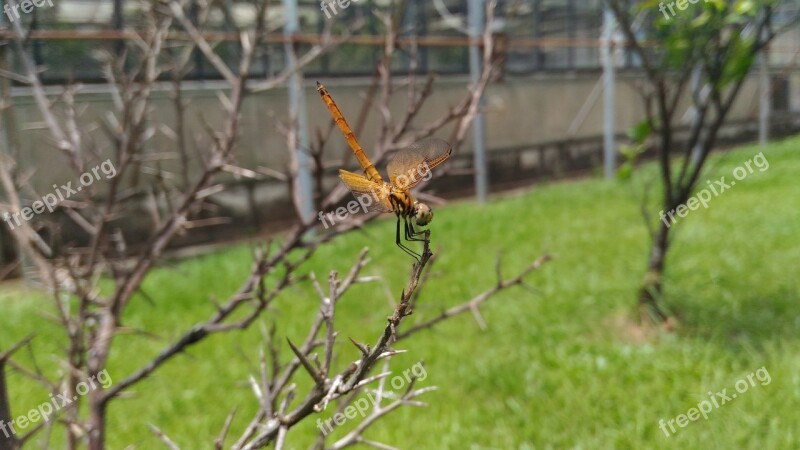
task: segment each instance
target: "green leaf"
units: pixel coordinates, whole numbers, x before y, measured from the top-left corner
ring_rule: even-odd
[[[750,0],[739,0],[735,5],[734,9],[736,14],[743,15],[753,15],[756,10],[756,5],[754,1]]]
[[[652,132],[652,128],[648,120],[643,120],[628,131],[628,135],[636,144],[642,145],[651,134]]]
[[[618,180],[623,181],[627,181],[631,179],[633,172],[633,164],[630,162],[626,162],[621,165],[617,171],[616,176]]]
[[[702,28],[708,24],[712,17],[711,13],[709,11],[705,11],[693,20],[692,25],[695,28]]]

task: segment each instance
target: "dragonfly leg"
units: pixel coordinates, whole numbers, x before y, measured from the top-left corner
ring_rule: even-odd
[[[398,214],[396,229],[396,242],[397,246],[404,250],[407,253],[414,258],[419,262],[421,260],[421,256],[403,244],[401,239],[400,230],[400,226],[401,218]],[[408,225],[406,222],[406,234],[408,231]]]
[[[411,218],[404,218],[405,226],[405,239],[408,241],[424,241],[429,233],[429,230],[424,230],[416,231],[412,222],[411,223]],[[420,236],[426,236],[421,238]]]

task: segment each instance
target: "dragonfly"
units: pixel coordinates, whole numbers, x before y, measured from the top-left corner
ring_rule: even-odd
[[[363,171],[363,176],[340,168],[339,175],[344,184],[367,210],[395,214],[397,218],[396,233],[396,245],[420,262],[421,255],[405,245],[401,236],[401,224],[403,229],[402,235],[406,242],[424,241],[429,238],[430,230],[418,230],[417,227],[426,227],[433,220],[433,211],[429,206],[414,199],[410,191],[421,181],[431,178],[431,170],[448,159],[452,152],[452,148],[446,141],[436,138],[424,139],[406,148],[397,151],[386,167],[390,183],[385,181],[367,156],[341,111],[327,90],[321,83],[317,82],[317,89],[335,122],[358,161]],[[361,200],[366,194],[370,200],[368,205]]]

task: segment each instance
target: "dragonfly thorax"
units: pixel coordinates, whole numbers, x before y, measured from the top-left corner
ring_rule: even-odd
[[[390,198],[394,211],[399,215],[404,217],[413,218],[416,225],[425,226],[433,219],[433,213],[431,209],[427,204],[421,203],[413,198],[409,193],[390,188]]]
[[[399,215],[404,217],[413,218],[416,225],[425,226],[433,219],[433,212],[427,204],[421,203],[412,198],[410,194],[390,188],[390,201],[395,212]]]

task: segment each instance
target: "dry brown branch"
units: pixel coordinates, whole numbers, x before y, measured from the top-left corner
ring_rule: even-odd
[[[245,433],[234,445],[233,449],[252,449],[261,448],[285,436],[292,427],[312,414],[324,410],[332,400],[345,399],[340,405],[340,410],[351,403],[358,392],[377,381],[380,387],[390,372],[386,371],[373,376],[369,375],[379,361],[404,352],[392,349],[393,344],[420,330],[429,328],[440,322],[469,310],[477,311],[478,307],[501,291],[514,286],[525,286],[524,278],[550,259],[547,255],[539,258],[514,277],[506,280],[502,279],[498,263],[498,281],[495,286],[461,305],[449,309],[437,317],[410,328],[403,332],[397,332],[404,318],[411,314],[411,300],[421,286],[426,267],[431,260],[432,254],[426,239],[421,260],[413,265],[410,279],[384,329],[374,346],[370,347],[350,339],[361,354],[360,358],[335,375],[328,374],[328,370],[321,370],[312,363],[312,352],[319,346],[325,347],[326,361],[330,360],[327,353],[336,341],[336,335],[329,332],[321,341],[317,340],[327,316],[333,316],[337,301],[351,285],[347,280],[354,280],[364,264],[365,251],[360,255],[349,276],[340,283],[335,274],[331,274],[331,293],[337,292],[337,296],[326,294],[319,286],[317,290],[322,302],[319,313],[303,346],[299,348],[289,342],[295,357],[289,365],[289,376],[271,378],[265,371],[266,365],[262,364],[261,377],[268,388],[260,390],[257,396],[262,407],[251,422]],[[379,406],[382,394],[378,394],[378,408],[354,429],[330,448],[339,449],[366,442],[361,434],[377,420],[399,407],[405,405],[418,405],[413,399],[432,388],[413,390],[413,383],[400,399],[386,406]],[[301,402],[286,414],[272,413],[273,409],[266,409],[263,405],[275,404],[287,385],[286,383],[298,366],[303,366],[315,383]],[[325,441],[323,435],[316,445],[321,449]],[[326,362],[323,368],[330,369]]]
[[[471,310],[475,315],[480,306],[499,292],[510,287],[517,285],[524,285],[524,278],[529,274],[539,268],[550,259],[550,256],[544,255],[532,263],[515,277],[507,280],[502,279],[499,273],[497,284],[493,287],[485,291],[464,303],[450,308],[444,311],[435,317],[413,326],[398,335],[397,340],[404,339],[419,331],[430,328],[442,321]],[[482,319],[477,318],[479,325],[482,324]]]
[[[81,85],[69,85],[55,101],[49,98],[40,79],[40,72],[23,44],[28,37],[17,22],[13,27],[24,74],[11,76],[28,84],[50,139],[75,176],[110,155],[117,173],[102,189],[87,189],[57,206],[85,235],[88,245],[64,245],[53,251],[27,221],[12,234],[34,261],[41,280],[52,296],[52,311],[46,315],[64,330],[63,376],[55,381],[45,378],[38,366],[32,371],[8,360],[9,364],[54,392],[64,385],[71,396],[78,381],[105,370],[117,335],[132,332],[150,336],[158,332],[131,329],[122,319],[135,296],[157,305],[158,292],[143,292],[142,285],[153,268],[164,262],[164,254],[176,237],[227,218],[199,216],[208,209],[212,197],[227,188],[223,176],[232,174],[258,181],[263,174],[277,175],[274,169],[242,168],[236,161],[242,104],[250,93],[282,87],[290,76],[307,66],[325,52],[353,38],[354,27],[335,37],[328,32],[284,71],[261,81],[249,79],[256,47],[271,42],[260,20],[256,30],[241,30],[236,37],[242,52],[237,67],[226,63],[211,44],[220,37],[204,29],[212,2],[205,3],[190,21],[182,1],[172,0],[146,14],[144,29],[123,33],[128,40],[121,55],[105,54],[104,71],[113,107],[96,123],[86,123],[85,106],[78,102]],[[256,448],[259,442],[274,442],[278,449],[285,444],[291,428],[309,415],[383,380],[386,374],[371,374],[378,362],[403,352],[392,348],[402,321],[409,314],[428,275],[421,276],[432,257],[426,241],[422,261],[414,266],[411,278],[384,330],[373,346],[353,342],[359,358],[346,368],[336,367],[336,305],[353,285],[377,280],[361,274],[368,261],[364,249],[344,278],[331,273],[325,290],[319,285],[320,307],[304,339],[288,343],[294,357],[282,363],[274,328],[264,335],[268,346],[260,355],[261,374],[250,381],[260,408],[233,447]],[[194,345],[215,334],[248,328],[266,314],[289,287],[305,280],[299,269],[327,242],[372,220],[376,215],[367,214],[326,233],[311,234],[317,218],[297,222],[279,246],[258,252],[240,287],[225,300],[215,303],[207,318],[182,331],[142,366],[120,377],[112,387],[91,392],[62,413],[57,424],[66,430],[66,449],[85,447],[95,450],[105,449],[106,414],[109,404]],[[430,76],[421,87],[413,76],[408,81],[405,111],[393,118],[388,105],[396,93],[389,63],[396,52],[409,45],[413,56],[418,42],[397,36],[399,12],[392,21],[387,17],[383,61],[377,72],[375,96],[369,95],[362,109],[364,117],[371,108],[382,112],[382,136],[376,146],[376,163],[383,162],[391,151],[452,126],[457,130],[468,128],[488,82],[469,87],[463,98],[442,117],[426,124],[415,123],[432,96],[436,80]],[[192,146],[183,127],[186,104],[179,93],[193,50],[198,50],[224,77],[227,93],[218,95],[222,118],[215,122],[204,119],[208,142]],[[0,163],[0,176],[9,209],[18,211],[35,191],[29,184],[32,173],[19,170],[10,157]],[[151,122],[153,89],[164,74],[175,89],[172,99],[177,118],[175,128]],[[150,230],[135,246],[116,224],[144,204]],[[329,208],[349,194],[339,186],[319,195],[320,207]],[[308,373],[317,385],[309,392],[299,393],[294,382],[300,371]],[[150,139],[160,132],[174,140],[175,149],[155,149]],[[379,446],[359,436],[373,422],[398,406],[379,413],[347,442]],[[214,445],[222,449],[234,419],[233,411],[227,418]],[[178,446],[153,424],[152,430],[170,449]],[[181,51],[170,53],[177,33],[183,37]],[[402,405],[410,404],[423,390],[409,392]],[[160,164],[176,161],[179,169],[167,171]],[[331,135],[330,130],[319,142],[320,155]],[[264,18],[267,2],[259,2],[259,17]],[[46,447],[53,422],[39,429],[47,430]],[[104,145],[93,133],[99,133],[110,142]],[[99,287],[103,279],[110,284],[111,290]],[[188,170],[190,162],[200,170]]]

